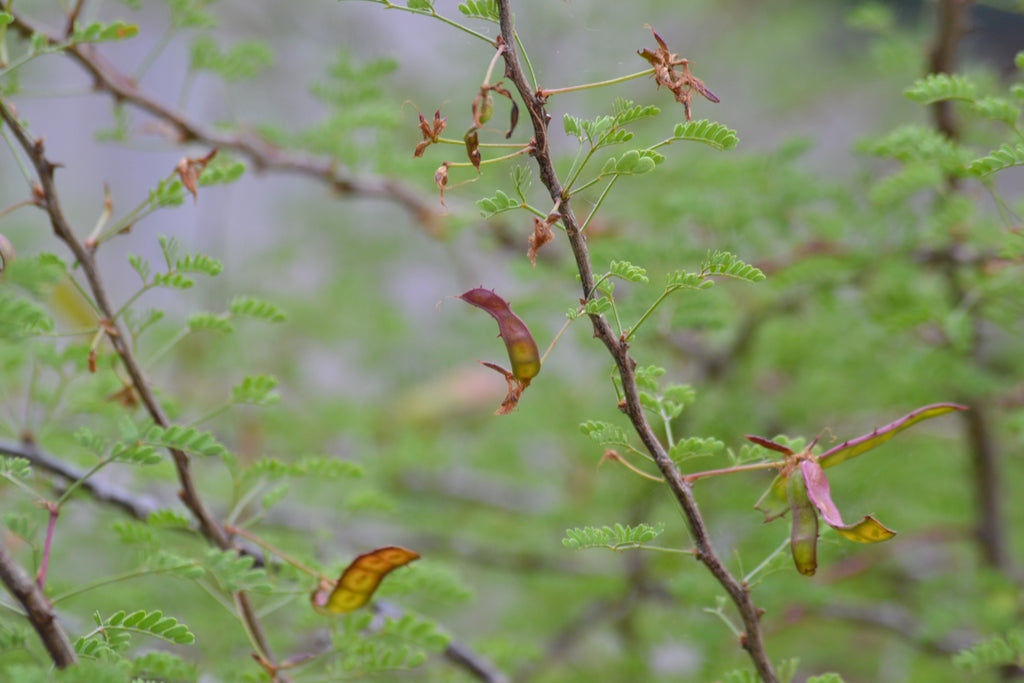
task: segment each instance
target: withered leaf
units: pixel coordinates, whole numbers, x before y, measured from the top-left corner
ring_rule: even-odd
[[[702,80],[694,76],[690,70],[690,61],[686,59],[680,59],[678,53],[670,53],[666,42],[648,25],[659,47],[655,51],[645,48],[638,51],[638,55],[648,61],[655,69],[654,78],[659,87],[663,85],[673,92],[675,99],[683,105],[686,121],[692,120],[692,113],[691,106],[693,91],[697,92],[713,103],[717,103],[721,100],[705,86]],[[681,71],[675,71],[677,66],[681,67]]]
[[[546,219],[542,220],[534,216],[534,232],[529,238],[529,245],[528,256],[533,267],[535,267],[537,255],[542,247],[554,239],[554,234],[550,226],[559,219],[559,214],[550,214]]]
[[[180,178],[182,183],[193,196],[195,202],[197,199],[197,183],[199,178],[209,163],[217,153],[219,149],[215,148],[205,157],[193,158],[186,157],[181,160],[175,169]]]
[[[444,162],[435,172],[434,180],[440,192],[440,198],[442,206],[446,206],[444,200],[444,192],[449,180],[448,169],[448,162]]]
[[[421,157],[427,147],[431,144],[438,142],[441,134],[446,129],[447,117],[441,118],[439,108],[435,113],[432,122],[428,122],[420,112],[419,117],[419,126],[423,139],[415,146],[414,157]]]

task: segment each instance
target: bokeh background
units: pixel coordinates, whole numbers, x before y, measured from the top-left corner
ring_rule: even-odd
[[[448,116],[448,137],[460,138],[493,51],[484,43],[434,20],[370,2],[86,3],[86,20],[124,19],[140,26],[139,37],[96,48],[115,69],[137,77],[140,90],[211,130],[272,141],[286,154],[333,162],[344,177],[395,180],[417,201],[418,213],[391,197],[338,192],[317,176],[259,167],[243,153],[222,148],[220,156],[248,163],[244,178],[149,216],[100,249],[100,263],[116,302],[125,302],[139,287],[128,254],[160,262],[157,234],[223,261],[225,272],[184,292],[153,290],[136,304],[167,313],[138,343],[142,359],[156,355],[196,310],[221,311],[239,294],[268,298],[288,313],[286,323],[237,322],[234,335],[190,334],[146,369],[176,420],[190,423],[218,406],[243,376],[267,372],[279,379],[279,404],[238,408],[204,423],[245,465],[323,455],[359,465],[361,478],[250,479],[243,491],[218,459],[196,462],[197,478],[218,514],[252,522],[250,529],[307,561],[336,572],[357,553],[389,543],[415,548],[424,559],[387,580],[380,595],[430,619],[520,681],[740,680],[746,657],[715,609],[732,618],[712,578],[687,556],[649,551],[569,551],[560,543],[568,527],[665,523],[659,546],[688,548],[685,527],[667,489],[608,462],[577,425],[591,419],[621,425],[610,360],[584,319],[570,325],[512,416],[494,417],[506,384],[476,361],[505,362],[493,321],[451,297],[481,284],[505,296],[545,348],[580,298],[571,254],[560,234],[532,269],[525,253],[532,222],[524,211],[482,220],[475,201],[511,187],[509,172],[526,157],[475,175],[455,168],[442,206],[433,179],[439,163],[464,157],[459,147],[434,145],[416,160],[417,112]],[[620,181],[587,230],[596,270],[622,258],[647,268],[651,284],[616,286],[622,320],[638,318],[674,269],[696,270],[709,249],[726,249],[767,272],[764,284],[722,281],[709,292],[676,294],[648,323],[631,348],[641,364],[665,367],[664,381],[692,385],[697,398],[672,425],[674,434],[715,437],[738,454],[745,434],[786,435],[829,443],[865,433],[927,403],[958,400],[979,409],[984,425],[956,415],[927,423],[834,472],[832,495],[851,519],[871,512],[901,533],[887,544],[859,547],[823,533],[818,576],[800,577],[779,547],[789,537],[786,521],[766,525],[752,507],[770,478],[750,473],[700,482],[696,492],[718,550],[740,576],[769,559],[754,588],[774,660],[799,659],[797,679],[834,670],[848,681],[1001,680],[1012,673],[954,667],[955,652],[1020,625],[1021,359],[1020,168],[996,176],[1002,208],[979,182],[883,185],[902,165],[870,153],[897,126],[931,126],[930,111],[902,94],[927,68],[939,3],[568,2],[518,4],[517,29],[543,87],[562,87],[613,78],[647,68],[635,51],[655,46],[648,24],[692,65],[721,103],[695,102],[695,115],[736,129],[741,144],[725,154],[697,144],[670,146],[656,173]],[[82,236],[93,228],[108,188],[116,218],[142,201],[184,156],[203,156],[210,145],[178,142],[165,121],[110,98],[70,59],[52,54],[0,77],[0,83],[55,161],[64,208]],[[10,441],[30,432],[44,448],[84,467],[91,461],[69,436],[77,427],[112,428],[126,409],[100,399],[119,385],[109,362],[98,375],[39,370],[22,341],[2,372],[0,435]],[[72,629],[88,630],[92,609],[166,604],[200,636],[193,656],[215,681],[256,674],[237,623],[197,584],[156,575],[82,593],[61,608]],[[139,559],[119,528],[124,516],[82,497],[60,519],[50,582],[63,589],[127,570]],[[994,2],[973,5],[970,32],[958,50],[961,68],[994,94],[1021,80],[1012,58],[1024,45],[1021,8]],[[662,114],[635,127],[635,147],[661,141],[684,116],[670,94],[643,78],[551,98],[553,143],[568,170],[577,145],[560,130],[563,113],[588,118],[610,112],[617,97],[660,106]],[[302,581],[287,575],[267,604],[267,629],[280,652],[318,649],[329,627],[309,610]],[[25,207],[0,219],[20,258],[60,250],[41,212]],[[177,504],[171,466],[103,471],[110,480],[172,508]],[[964,144],[978,156],[1012,138],[962,109]],[[375,680],[471,680],[465,672],[436,656],[410,673],[371,673]],[[80,301],[57,288],[43,302],[66,330],[89,322]],[[27,190],[11,153],[0,154],[0,208],[24,199]],[[981,499],[997,501],[999,557],[977,539]],[[57,3],[19,1],[15,9],[41,26],[62,26]],[[437,11],[489,36],[497,27],[461,16],[454,2],[437,2]],[[508,106],[500,100],[485,142],[501,142]],[[995,478],[978,479],[981,428]],[[2,507],[14,513],[31,503],[4,488]],[[720,456],[686,463],[687,471],[727,466]],[[592,191],[573,199],[577,214],[586,214],[598,196]],[[971,255],[966,264],[941,262],[956,247]],[[535,178],[531,200],[548,210]],[[189,26],[190,10],[212,18]],[[199,554],[200,541],[174,541]],[[512,140],[528,139],[522,121]]]

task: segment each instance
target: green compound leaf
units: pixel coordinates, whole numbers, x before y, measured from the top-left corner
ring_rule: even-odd
[[[152,636],[168,642],[179,644],[189,644],[195,641],[195,636],[185,624],[180,623],[174,617],[165,617],[160,610],[149,611],[140,610],[127,614],[123,611],[116,612],[105,620],[101,620],[99,625],[103,628],[102,637],[113,640],[113,636],[123,633],[127,644],[128,633],[138,633]]]
[[[967,170],[973,175],[982,177],[1007,168],[1024,164],[1024,144],[1018,144],[1014,146],[1004,145],[988,155],[970,162]]]
[[[905,96],[912,100],[925,104],[929,104],[946,100],[955,100],[974,101],[976,87],[973,82],[964,76],[944,74],[931,74],[914,82],[913,86],[904,92]]]
[[[486,20],[497,23],[499,20],[497,5],[494,0],[470,0],[457,6],[459,11],[468,17]]]
[[[26,479],[30,478],[32,473],[30,461],[24,458],[16,457],[0,456],[0,477],[9,478]]]
[[[205,168],[199,178],[199,185],[204,186],[234,183],[244,175],[246,168],[244,162],[237,161],[216,160]]]
[[[220,261],[200,253],[188,255],[183,259],[178,259],[175,264],[175,270],[180,272],[197,273],[204,274],[212,277],[220,274],[223,269],[223,265]]]
[[[279,307],[265,300],[254,297],[238,297],[229,304],[229,312],[234,316],[248,317],[273,323],[283,322],[288,318]]]
[[[508,196],[508,195],[498,189],[493,197],[480,199],[476,203],[483,217],[489,217],[507,211],[523,207],[521,202]]]
[[[202,432],[193,427],[187,427],[180,425],[173,425],[165,429],[154,426],[149,429],[141,440],[154,445],[177,449],[189,453],[207,456],[221,456],[228,450],[221,444],[208,432]]]
[[[157,287],[162,287],[185,290],[192,287],[195,283],[195,281],[181,273],[173,272],[175,273],[159,273],[154,276],[151,285]]]
[[[232,401],[237,404],[262,405],[271,405],[278,402],[280,398],[279,394],[272,393],[279,383],[275,376],[269,375],[246,376],[241,383],[233,387],[232,394]]]
[[[215,40],[206,34],[195,39],[192,44],[190,70],[195,71],[209,71],[217,74],[226,81],[235,82],[254,78],[273,64],[273,55],[268,45],[258,40],[242,40],[226,50],[222,50]]]
[[[651,105],[636,105],[631,101],[620,98],[616,98],[613,107],[615,112],[614,119],[615,126],[624,126],[646,118],[650,118],[659,114],[660,110],[657,106]]]
[[[653,171],[659,160],[663,159],[663,156],[649,150],[638,150],[634,149],[626,152],[618,158],[613,157],[608,159],[602,168],[602,174],[607,175],[613,174],[620,175],[640,175]]]
[[[670,458],[678,465],[686,460],[698,457],[703,457],[715,455],[723,451],[725,447],[723,442],[714,438],[690,437],[676,443],[670,448],[669,453]]]
[[[686,122],[677,124],[674,129],[674,139],[697,141],[711,146],[720,151],[732,150],[739,142],[736,132],[721,124],[704,119],[704,120]]]
[[[172,179],[164,179],[160,181],[155,189],[149,192],[148,200],[149,210],[153,211],[160,208],[172,206],[180,206],[184,201],[184,187],[179,179],[176,177]]]
[[[971,106],[972,110],[985,118],[1005,123],[1009,126],[1013,127],[1020,116],[1021,112],[1020,108],[1012,102],[1004,98],[992,96],[977,99]]]
[[[190,331],[214,331],[227,334],[233,332],[234,329],[227,314],[214,314],[205,312],[201,312],[190,315],[187,322],[188,327]]]
[[[0,338],[6,338],[15,339],[26,336],[33,336],[52,332],[55,326],[53,321],[42,307],[27,299],[11,295],[7,292],[0,292]]]
[[[930,160],[921,160],[907,163],[903,168],[880,181],[871,189],[869,197],[872,203],[881,207],[890,207],[908,199],[913,195],[923,190],[941,188],[945,181],[945,175],[942,167]]]
[[[629,446],[629,441],[625,431],[616,425],[607,422],[595,421],[586,421],[580,424],[581,431],[594,441],[602,445],[616,445]]]
[[[617,523],[613,526],[573,528],[566,530],[566,537],[562,541],[563,545],[570,550],[579,550],[591,548],[605,548],[615,550],[630,548],[638,548],[660,535],[665,529],[664,523],[653,525],[642,523],[634,527]]]
[[[610,265],[609,270],[612,276],[631,282],[641,282],[645,283],[649,281],[646,273],[646,269],[635,265],[627,261],[615,261],[613,260]]]
[[[71,38],[74,43],[90,43],[116,41],[133,37],[138,34],[138,26],[121,21],[116,21],[110,24],[105,24],[98,22],[91,23],[83,27],[77,24]]]
[[[744,262],[730,252],[722,251],[715,251],[708,254],[703,267],[704,275],[727,277],[752,283],[763,281],[766,277],[761,270]]]
[[[895,159],[905,162],[925,160],[937,160],[949,163],[961,161],[959,148],[955,143],[942,134],[930,127],[915,124],[900,127],[879,138],[860,142],[857,146],[858,150],[876,156]]]
[[[692,273],[681,269],[667,275],[666,282],[666,290],[687,289],[693,289],[698,290],[707,289],[714,286],[714,282],[706,277],[704,273]]]
[[[116,461],[125,463],[143,465],[154,465],[162,462],[163,457],[152,445],[139,442],[129,444],[121,443],[115,444],[111,451],[111,458]]]
[[[968,650],[963,650],[953,657],[953,661],[956,666],[975,672],[979,672],[1004,666],[1020,666],[1024,661],[1024,630],[1011,630],[1004,636],[994,636],[973,646]]]
[[[253,568],[254,558],[246,555],[239,555],[233,551],[223,551],[216,549],[210,549],[204,556],[202,565],[209,574],[214,577],[224,590],[230,592],[245,590],[261,593],[269,593],[273,588],[268,581],[266,570],[261,568]]]

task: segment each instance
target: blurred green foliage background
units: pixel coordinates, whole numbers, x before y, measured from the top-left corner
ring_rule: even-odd
[[[175,420],[188,424],[220,405],[244,376],[266,372],[280,381],[274,406],[236,408],[200,425],[229,447],[241,471],[266,457],[292,464],[309,455],[355,464],[362,476],[235,476],[220,458],[196,459],[196,478],[214,511],[333,575],[358,553],[390,543],[416,549],[423,559],[387,578],[378,595],[437,624],[519,681],[739,680],[747,658],[715,609],[732,618],[713,579],[689,556],[648,551],[569,551],[560,543],[568,527],[665,523],[658,545],[686,549],[690,541],[668,489],[601,460],[603,449],[577,428],[588,419],[629,426],[617,409],[611,362],[584,319],[571,324],[512,415],[494,417],[506,386],[478,360],[505,362],[492,320],[451,297],[481,284],[506,297],[545,349],[580,298],[572,256],[560,233],[533,269],[525,256],[531,220],[524,211],[481,220],[475,201],[509,189],[513,161],[438,197],[433,173],[443,160],[463,160],[464,150],[435,144],[416,160],[417,112],[448,116],[448,137],[460,138],[493,50],[440,22],[363,2],[173,2],[86,4],[97,20],[124,19],[140,27],[138,38],[97,47],[107,61],[128,75],[149,62],[139,88],[226,136],[261,136],[291,153],[332,159],[347,175],[396,179],[430,212],[411,212],[393,197],[332,192],[319,178],[259,168],[235,149],[219,153],[248,163],[247,175],[232,185],[200,188],[198,199],[153,214],[100,249],[100,264],[118,305],[138,288],[128,253],[159,261],[158,233],[224,262],[223,273],[183,292],[153,291],[137,302],[167,314],[137,342],[143,361],[165,347],[195,310],[221,311],[239,294],[268,298],[288,314],[279,325],[236,320],[234,334],[190,334],[145,369]],[[697,398],[672,425],[675,436],[713,436],[738,452],[745,434],[820,438],[824,446],[859,435],[927,403],[957,400],[981,411],[983,426],[955,414],[917,428],[832,475],[832,494],[847,516],[873,513],[900,533],[885,545],[858,546],[823,533],[818,576],[800,577],[784,550],[757,574],[755,592],[774,661],[799,658],[798,678],[835,670],[847,681],[1004,681],[1005,672],[954,667],[953,655],[979,640],[1020,627],[1022,384],[1021,168],[996,174],[991,190],[971,178],[909,177],[887,134],[901,125],[931,126],[929,108],[902,95],[924,73],[936,29],[935,4],[602,2],[517,3],[517,29],[543,87],[565,87],[642,71],[653,27],[722,101],[695,103],[696,114],[736,129],[741,144],[732,152],[675,144],[654,173],[620,180],[587,231],[596,270],[625,259],[647,269],[650,285],[618,283],[614,294],[622,320],[635,320],[658,295],[668,272],[697,269],[708,250],[727,249],[769,275],[760,285],[723,281],[709,291],[674,295],[633,340],[639,363],[665,367],[664,381],[693,385]],[[208,153],[206,144],[179,145],[161,121],[95,90],[77,65],[55,54],[0,74],[0,86],[56,161],[64,208],[83,237],[97,219],[108,186],[116,217],[142,200],[182,157]],[[9,444],[28,434],[47,451],[84,468],[96,460],[70,437],[81,426],[116,433],[117,421],[143,415],[108,399],[122,384],[108,346],[94,375],[84,369],[86,338],[43,338],[0,341],[0,436]],[[57,605],[72,633],[89,631],[93,610],[162,609],[190,625],[198,644],[179,651],[216,681],[259,676],[234,615],[210,596],[211,586],[158,574],[89,590]],[[132,541],[125,514],[79,495],[58,523],[47,589],[56,594],[151,560],[154,545]],[[789,539],[787,522],[765,525],[752,506],[771,476],[749,473],[697,482],[696,492],[717,549],[738,575],[746,575]],[[671,95],[646,78],[551,98],[553,142],[568,169],[576,144],[561,132],[562,113],[588,118],[610,112],[616,97],[659,106],[663,113],[637,125],[634,146],[656,143],[684,119]],[[309,581],[286,567],[271,570],[276,593],[259,599],[270,638],[282,656],[324,648],[330,627],[308,608]],[[993,95],[1022,80],[1012,61],[1024,31],[1005,37],[995,30],[1021,20],[1020,9],[991,3],[974,7],[978,30],[960,49],[961,69]],[[0,220],[21,261],[46,251],[70,261],[40,212],[21,208]],[[171,465],[109,468],[101,474],[137,494],[179,510]],[[959,105],[968,160],[1020,137]],[[371,680],[464,681],[470,674],[435,656],[411,672],[370,672]],[[90,323],[75,296],[45,287],[38,298],[64,330]],[[26,190],[11,153],[0,156],[0,208],[24,199]],[[999,558],[978,541],[980,498],[997,500]],[[45,528],[45,514],[15,488],[4,485],[0,508]],[[43,25],[61,26],[56,3],[21,1],[12,9]],[[156,542],[188,556],[206,552],[202,540],[159,528]],[[508,106],[500,97],[485,142],[502,142]],[[437,11],[493,36],[496,26],[463,18],[453,3],[438,1]],[[979,480],[979,438],[991,449],[995,479]],[[687,462],[684,472],[728,466],[720,456]],[[39,558],[37,549],[11,535],[26,566]],[[0,666],[22,666],[27,656],[15,648],[0,656]],[[598,198],[593,190],[572,200],[583,216]],[[471,171],[453,168],[450,186],[475,178]],[[548,210],[535,170],[532,201]],[[294,680],[325,680],[313,664]],[[529,139],[523,122],[512,140]]]

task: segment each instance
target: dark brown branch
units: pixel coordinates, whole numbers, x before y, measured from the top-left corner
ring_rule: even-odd
[[[143,373],[119,321],[114,319],[115,310],[110,301],[93,255],[75,235],[62,210],[53,174],[57,166],[46,158],[42,139],[32,140],[10,111],[6,103],[0,98],[0,116],[7,125],[36,170],[42,194],[42,207],[46,211],[55,234],[73,253],[87,281],[99,312],[103,317],[107,336],[130,376],[134,388],[155,424],[165,428],[170,426],[170,422]],[[170,452],[176,468],[181,489],[179,496],[196,519],[202,533],[218,547],[225,550],[239,550],[208,511],[199,494],[190,467],[190,458],[183,451],[171,448]],[[247,629],[263,655],[271,659],[270,649],[260,621],[247,594],[240,591],[234,595]]]
[[[963,416],[965,432],[972,457],[971,464],[976,514],[975,537],[983,560],[987,565],[1010,573],[1012,561],[1007,546],[1007,536],[1002,511],[1003,489],[1000,479],[999,455],[990,423],[988,402],[979,397],[968,396],[964,398],[969,402],[971,416]]]
[[[974,0],[940,0],[937,4],[938,16],[936,40],[929,53],[929,73],[952,73],[956,66],[956,54],[961,41],[968,29],[967,20],[968,11]],[[944,100],[933,104],[932,108],[935,127],[950,139],[958,139],[960,134],[953,110],[954,101]]]
[[[25,610],[27,617],[36,631],[55,665],[61,669],[76,663],[75,652],[49,601],[43,594],[40,588],[27,572],[13,560],[1,542],[0,545],[0,579]]]
[[[774,683],[777,679],[765,648],[760,621],[760,611],[753,602],[748,589],[729,572],[715,552],[690,485],[686,483],[648,422],[640,401],[634,370],[637,362],[629,355],[627,343],[617,337],[608,321],[601,315],[590,315],[594,333],[604,344],[614,359],[621,382],[625,399],[624,411],[647,449],[657,464],[682,511],[692,536],[697,557],[715,577],[736,605],[744,625],[742,644],[749,654],[760,677],[767,683]],[[534,131],[535,150],[533,154],[539,167],[540,178],[550,194],[553,203],[560,202],[562,220],[578,269],[585,298],[589,298],[594,288],[594,278],[587,245],[571,207],[571,198],[566,196],[555,171],[548,139],[548,124],[550,117],[545,108],[545,99],[532,91],[519,62],[513,28],[509,0],[498,0],[501,34],[507,48],[505,52],[506,76],[515,84],[529,114]]]
[[[979,396],[963,396],[960,400],[972,407],[963,417],[966,438],[971,455],[972,478],[977,519],[975,533],[982,560],[988,565],[1010,574],[1014,573],[1002,511],[1003,494],[1000,479],[999,453],[991,423],[989,402]],[[941,0],[937,5],[936,39],[930,53],[929,69],[931,73],[954,73],[957,65],[957,54],[961,41],[969,29],[969,12],[974,0]],[[955,234],[950,240],[945,260],[936,261],[947,282],[950,303],[954,307],[960,306],[966,291],[962,283],[964,269],[975,265],[965,261],[964,249]],[[932,104],[935,128],[954,141],[962,136],[953,114],[952,101],[942,101]],[[971,356],[976,365],[985,365],[978,352],[981,322],[972,307],[973,334]],[[947,180],[951,192],[958,192],[957,178],[950,176]]]
[[[33,443],[23,444],[15,444],[7,442],[0,442],[0,454],[8,456],[24,458],[37,467],[56,475],[70,482],[81,481],[80,487],[98,501],[117,507],[136,519],[143,520],[160,507],[153,499],[146,497],[137,497],[126,491],[94,477],[82,480],[86,472],[62,461],[42,451]]]
[[[67,20],[65,32],[65,38],[71,37],[75,29],[75,25],[83,7],[85,0],[76,0],[75,4],[67,16]]]
[[[139,88],[132,78],[118,70],[100,55],[94,45],[76,43],[63,51],[91,75],[95,88],[108,92],[116,101],[128,103],[154,116],[173,128],[181,142],[197,142],[205,145],[235,152],[248,158],[256,169],[292,173],[319,181],[337,193],[396,202],[411,213],[428,234],[439,235],[443,229],[441,215],[434,206],[409,187],[389,178],[358,177],[345,174],[335,160],[304,155],[280,148],[251,133],[229,133],[205,126],[188,118],[182,113],[160,102]],[[36,33],[43,33],[51,45],[64,42],[54,36],[47,34],[21,16],[12,12],[13,19],[11,26],[26,38]]]

